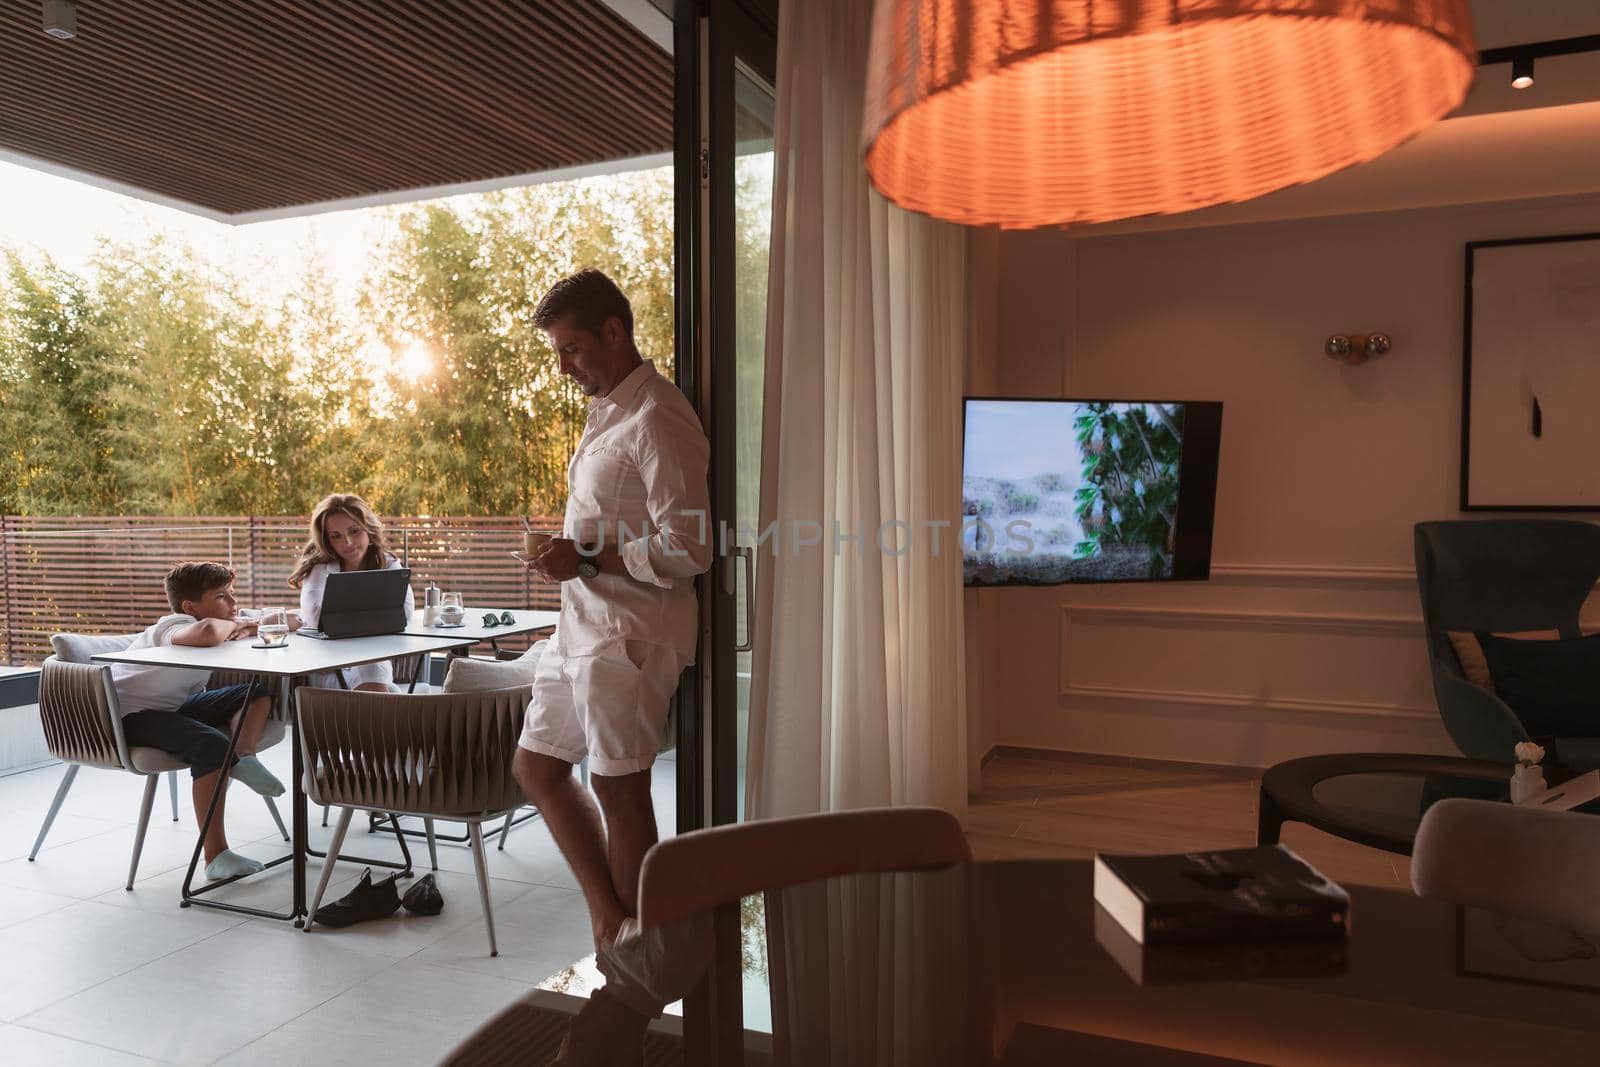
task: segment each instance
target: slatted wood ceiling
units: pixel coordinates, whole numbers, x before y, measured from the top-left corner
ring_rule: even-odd
[[[78,0],[76,38],[61,42],[42,33],[40,0],[0,0],[0,148],[113,180],[229,215],[497,178],[670,151],[672,140],[672,61],[658,46],[598,0],[211,0]]]

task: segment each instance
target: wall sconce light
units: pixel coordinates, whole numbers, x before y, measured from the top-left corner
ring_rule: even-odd
[[[1336,334],[1329,337],[1325,343],[1325,354],[1330,358],[1355,366],[1386,355],[1392,348],[1391,338],[1387,334],[1376,332],[1369,334],[1356,334],[1352,335]]]

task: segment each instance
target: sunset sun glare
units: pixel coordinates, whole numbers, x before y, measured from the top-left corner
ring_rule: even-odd
[[[399,377],[409,383],[415,383],[426,377],[433,371],[435,364],[432,348],[427,342],[420,339],[412,339],[398,351],[394,368]]]

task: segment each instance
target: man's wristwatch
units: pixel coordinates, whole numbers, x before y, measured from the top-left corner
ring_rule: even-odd
[[[576,569],[578,577],[585,580],[591,580],[599,576],[600,569],[597,563],[592,557],[581,555]],[[583,546],[586,551],[591,551],[587,546]]]

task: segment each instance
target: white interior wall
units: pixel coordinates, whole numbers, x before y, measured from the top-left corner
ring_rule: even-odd
[[[1458,517],[1464,244],[1470,240],[1600,231],[1600,196],[1586,196],[1112,236],[1075,236],[1058,231],[985,235],[997,247],[993,270],[973,276],[994,302],[993,350],[973,352],[980,391],[1009,395],[1217,399],[1225,405],[1211,582],[968,591],[974,762],[994,744],[1255,766],[1310,752],[1373,750],[1449,752],[1427,677],[1413,571],[1411,529],[1418,520]],[[1394,337],[1391,355],[1358,368],[1335,363],[1321,353],[1328,334],[1380,331]]]

